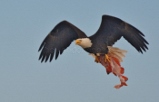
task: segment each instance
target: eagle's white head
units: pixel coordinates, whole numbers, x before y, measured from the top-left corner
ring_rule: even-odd
[[[75,39],[75,43],[83,48],[88,48],[92,46],[92,43],[90,39],[88,38],[80,38],[76,40]]]

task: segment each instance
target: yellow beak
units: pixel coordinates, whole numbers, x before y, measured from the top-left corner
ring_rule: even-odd
[[[75,44],[79,45],[80,44],[82,40],[78,39],[76,41],[75,39]]]

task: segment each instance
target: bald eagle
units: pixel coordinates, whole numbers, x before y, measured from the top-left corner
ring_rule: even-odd
[[[49,58],[50,63],[51,62],[53,58],[57,59],[59,55],[61,55],[66,48],[71,44],[71,42],[75,40],[75,43],[80,46],[87,52],[92,55],[95,59],[95,62],[100,63],[106,68],[107,75],[108,74],[112,72],[112,73],[120,78],[121,84],[115,86],[115,88],[119,88],[122,86],[127,86],[126,82],[128,79],[127,77],[123,75],[124,71],[124,67],[121,67],[120,63],[125,55],[126,51],[115,47],[113,47],[113,44],[122,37],[126,39],[138,52],[142,53],[148,49],[147,45],[149,44],[144,38],[144,34],[136,28],[128,23],[116,17],[108,15],[103,15],[102,17],[102,21],[100,26],[96,33],[89,37],[82,31],[74,25],[69,22],[65,20],[57,24],[53,29],[46,37],[42,43],[38,51],[42,51],[39,57],[39,60],[47,62]]]

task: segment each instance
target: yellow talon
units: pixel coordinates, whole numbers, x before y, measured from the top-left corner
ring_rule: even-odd
[[[95,56],[95,62],[98,63],[100,62],[97,56]]]
[[[105,55],[105,62],[108,62],[106,61],[110,62],[109,56],[106,54]]]

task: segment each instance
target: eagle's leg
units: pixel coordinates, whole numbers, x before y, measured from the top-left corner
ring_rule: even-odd
[[[105,62],[108,62],[106,61],[110,62],[110,59],[108,55],[106,53],[105,55]]]

